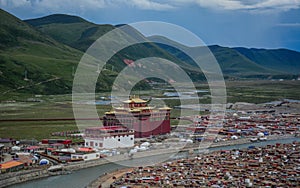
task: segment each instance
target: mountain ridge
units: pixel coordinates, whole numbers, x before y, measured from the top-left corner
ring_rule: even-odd
[[[234,48],[234,49],[248,58],[253,61],[260,65],[264,65],[266,67],[273,69],[280,69],[286,72],[293,74],[299,74],[300,66],[300,54],[299,52],[287,49],[261,49],[253,48],[247,49],[249,48],[237,47],[239,48]],[[282,66],[282,62],[284,62],[285,66]]]
[[[106,33],[122,25],[115,26],[107,24],[102,25],[93,23],[79,17],[61,14],[51,15],[45,17],[23,21],[12,15],[0,9],[0,79],[1,83],[0,88],[0,93],[17,93],[20,91],[27,93],[42,94],[62,94],[71,92],[74,71],[83,54],[93,42]],[[216,45],[208,46],[219,62],[226,79],[227,78],[241,79],[248,78],[260,79],[284,78],[293,79],[300,71],[300,52],[285,49],[271,50],[265,49],[259,50],[241,48],[229,48]],[[130,47],[112,57],[108,64],[111,68],[107,75],[100,76],[97,85],[101,90],[109,90],[111,84],[118,72],[125,67],[124,59],[136,60],[147,57],[159,57],[167,59],[179,65],[190,75],[193,80],[197,81],[205,79],[203,73],[195,69],[195,64],[180,52],[176,51],[172,48],[155,43],[147,43],[136,46]],[[277,57],[276,66],[271,66],[273,63],[261,61],[260,55],[273,62]],[[285,64],[289,64],[286,69],[281,69]],[[28,77],[25,81],[25,71]],[[284,51],[277,56],[276,53]],[[120,41],[113,41],[116,43]]]
[[[77,16],[68,15],[60,14],[56,14],[38,18],[26,20],[23,21],[35,27],[38,30],[48,35],[54,39],[81,51],[86,51],[91,44],[101,36],[115,28],[114,26],[109,24],[105,24],[101,25],[90,22],[84,19]]]

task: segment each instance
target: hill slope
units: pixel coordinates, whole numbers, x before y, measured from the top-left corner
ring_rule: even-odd
[[[20,90],[23,92],[45,94],[45,93],[50,94],[64,93],[72,87],[72,68],[76,66],[82,54],[81,52],[60,43],[42,33],[10,14],[0,9],[0,83],[1,81],[0,90],[3,95],[9,95]],[[24,78],[26,73],[27,79]]]
[[[279,74],[282,72],[278,71],[272,70],[256,63],[256,62],[252,61],[237,51],[233,49],[226,47],[222,47],[217,45],[213,45],[208,47],[215,57],[219,64],[224,75],[231,77],[251,77],[265,75],[270,75]],[[159,36],[152,36],[148,39],[155,41],[159,40],[172,45],[173,46],[178,46],[183,49],[189,50],[192,54],[194,52],[201,51],[201,47],[187,47],[163,37]],[[187,56],[187,55],[172,47],[160,44],[159,46],[175,56],[180,59],[194,66],[193,60]]]
[[[99,38],[104,34],[118,27],[121,27],[122,25],[115,26],[104,24],[106,25],[100,25],[89,22],[79,17],[68,15],[57,14],[35,19],[24,20],[40,31],[50,36],[56,40],[65,44],[73,47],[84,52]],[[199,73],[194,71],[192,66],[182,61],[166,51],[162,49],[153,43],[147,43],[143,44],[137,44],[127,48],[117,53],[108,63],[113,66],[115,71],[119,71],[125,67],[124,59],[137,60],[141,58],[152,57],[160,57],[174,62],[180,65],[188,72],[192,75],[194,79],[200,79],[198,75]],[[146,39],[143,35],[133,28],[128,27],[129,31],[128,32],[132,33],[136,36],[141,38]],[[112,43],[119,43],[118,39],[112,39]],[[101,53],[106,53],[106,49],[101,49]]]
[[[46,34],[61,42],[83,51],[84,51],[97,39],[107,32],[115,28],[113,25],[99,25],[91,23],[79,17],[59,14],[60,15],[52,15],[35,19],[27,20],[25,21]],[[166,46],[153,44],[149,44],[147,45],[136,45],[125,50],[117,56],[113,57],[111,63],[118,70],[122,69],[123,65],[122,60],[125,58],[135,60],[140,58],[153,56],[165,58],[174,62],[182,66],[194,80],[199,80],[204,79],[203,75],[199,71],[195,71],[194,65],[192,61],[182,53],[179,52]],[[217,46],[211,46],[210,48],[220,64],[222,70],[225,75],[237,77],[246,77],[250,76],[254,77],[257,75],[266,75],[279,74],[281,71],[272,70],[262,65],[257,64],[235,50],[234,49]],[[168,39],[164,39],[171,43],[175,42]],[[139,36],[143,37],[140,33],[136,32]]]
[[[284,49],[266,50],[268,49],[258,49],[250,48],[252,49],[242,48],[233,48],[237,51],[242,54],[246,57],[260,65],[264,66],[268,68],[276,70],[280,70],[287,73],[294,74],[299,74],[300,72],[300,53],[295,51]]]
[[[63,16],[63,20],[61,15],[50,16],[51,20],[57,21],[53,34],[59,35],[60,31],[57,27],[60,23],[60,29],[67,28],[65,24],[75,24],[74,28],[70,27],[63,31],[75,34],[73,36],[67,33],[60,36],[64,36],[62,41],[56,41],[60,38],[53,39],[50,34],[37,29],[20,20],[7,12],[0,10],[0,34],[1,38],[0,61],[0,82],[1,80],[0,91],[3,98],[9,98],[20,93],[35,94],[53,94],[70,93],[72,88],[72,84],[74,73],[83,53],[84,49],[77,50],[67,45],[74,44],[81,46],[81,42],[87,43],[86,48],[98,38],[98,36],[103,34],[107,31],[100,26],[88,22],[80,18],[71,16]],[[165,58],[180,63],[177,59],[153,44],[142,44],[124,49],[119,53],[112,57],[109,63],[112,66],[107,66],[108,70],[99,76],[97,86],[97,90],[109,90],[118,71],[125,67],[124,59],[130,59],[134,60],[152,56]],[[99,32],[89,35],[86,33],[90,28],[79,31],[75,29],[82,28],[84,23],[88,28],[92,25],[97,27]],[[47,19],[35,24],[37,27],[42,24],[49,23],[49,16]],[[138,87],[143,88],[143,84]],[[76,25],[79,21],[80,26]],[[110,69],[113,65],[113,71]],[[116,40],[112,42],[120,42]],[[110,28],[114,28],[112,25]]]
[[[249,59],[237,51],[233,49],[227,47],[223,47],[215,45],[216,46],[209,46],[210,49],[215,56],[220,65],[222,70],[224,74],[231,75],[239,75],[243,77],[244,76],[246,77],[251,76],[251,77],[263,75],[271,75],[280,74],[281,72],[275,69],[273,70],[266,67],[262,64],[262,65],[258,64],[250,59]]]
[[[42,32],[45,33],[53,38],[58,41],[80,50],[85,52],[89,46],[96,40],[101,36],[106,33],[115,28],[114,26],[110,25],[98,25],[87,21],[79,17],[61,14],[50,15],[45,17],[34,19],[26,20],[24,21],[33,26]]]
[[[23,21],[0,9],[0,93],[9,97],[13,94],[21,92],[35,94],[51,94],[70,93],[71,91],[74,71],[82,55],[91,44],[105,33],[119,26],[105,25],[100,25],[89,22],[79,17],[66,15],[52,15],[41,18]],[[285,74],[300,73],[299,65],[300,57],[298,52],[287,50],[263,50],[239,48],[229,48],[218,46],[209,46],[210,49],[218,61],[224,74],[228,77],[242,78],[246,77],[257,78],[261,77],[265,78]],[[195,69],[195,63],[185,54],[169,46],[153,43],[145,43],[131,46],[122,50],[113,56],[108,63],[106,75],[100,75],[97,85],[97,90],[109,90],[115,77],[126,65],[124,59],[135,60],[148,57],[160,57],[174,62],[179,65],[191,76],[193,80],[203,80],[205,77],[200,70]],[[137,35],[144,38],[144,36],[136,31],[132,28]],[[119,43],[118,39],[112,39],[112,43]],[[195,47],[190,49],[196,51],[199,47]],[[102,53],[106,53],[104,48]],[[176,42],[170,41],[171,44]],[[170,40],[165,38],[162,40]]]

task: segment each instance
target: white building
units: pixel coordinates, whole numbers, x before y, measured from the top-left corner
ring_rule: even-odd
[[[94,152],[92,153],[79,153],[71,154],[71,159],[74,160],[83,159],[84,161],[97,159],[100,158],[100,154]]]
[[[120,148],[133,147],[134,145],[134,131],[128,129],[124,127],[116,126],[106,126],[104,127],[94,127],[85,129],[85,134],[84,138],[85,142],[85,147],[90,147],[100,149],[107,149]]]

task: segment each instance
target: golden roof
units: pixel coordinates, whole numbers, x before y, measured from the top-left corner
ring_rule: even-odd
[[[142,110],[138,109],[131,109],[130,112],[140,112]]]
[[[151,110],[156,108],[152,106],[147,106],[145,107],[135,107],[134,109],[147,110]]]
[[[144,103],[148,102],[144,100],[136,97],[134,98],[133,98],[123,101],[123,103]]]
[[[107,111],[109,112],[105,112],[105,114],[115,114],[117,112],[113,111]]]
[[[166,106],[164,107],[159,108],[159,110],[171,110],[172,108]]]

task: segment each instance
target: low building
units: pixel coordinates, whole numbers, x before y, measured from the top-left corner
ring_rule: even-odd
[[[29,153],[33,153],[37,152],[44,151],[44,148],[40,146],[29,146],[25,148],[24,151]]]
[[[3,145],[5,146],[3,147],[11,147],[16,144],[16,140],[11,138],[0,138],[0,144]]]
[[[24,166],[31,166],[36,163],[38,159],[33,156],[32,154],[23,152],[21,153],[16,153],[16,155],[14,159],[16,161],[20,162],[24,164]]]
[[[24,168],[24,164],[22,162],[11,160],[13,161],[10,161],[0,164],[0,168],[2,173],[8,172],[12,172],[20,170]]]
[[[79,153],[71,154],[71,160],[83,160],[85,161],[92,160],[100,158],[100,154],[95,152],[91,152],[93,153]]]
[[[42,142],[42,144],[47,144],[49,145],[54,144],[58,144],[56,143],[62,144],[68,146],[71,144],[72,144],[72,140],[66,139],[44,139],[40,142]]]
[[[100,158],[100,154],[95,152],[95,150],[93,148],[89,147],[81,147],[83,148],[78,148],[75,153],[71,153],[71,159],[72,161],[79,160],[83,160],[85,161],[92,160]]]
[[[85,134],[84,138],[85,142],[85,147],[89,147],[93,148],[102,149],[107,148],[105,149],[121,148],[132,147],[134,144],[134,131],[129,129],[125,127],[117,126],[107,126],[105,127],[93,127],[85,129]]]

